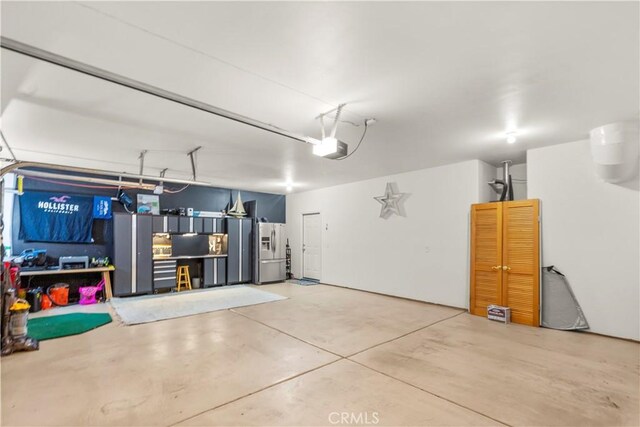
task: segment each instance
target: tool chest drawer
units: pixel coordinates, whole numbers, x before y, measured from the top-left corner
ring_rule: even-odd
[[[173,287],[175,287],[176,283],[176,276],[177,260],[154,260],[153,277],[153,281],[154,289]]]

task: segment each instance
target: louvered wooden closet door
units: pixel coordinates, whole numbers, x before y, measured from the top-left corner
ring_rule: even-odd
[[[502,213],[502,254],[503,278],[502,305],[511,307],[511,322],[539,326],[539,200],[534,200],[503,202]]]
[[[471,261],[471,269],[470,312],[475,315],[486,316],[486,306],[492,304],[500,304],[502,291],[502,271],[497,267],[501,265],[502,249],[502,203],[487,203],[472,205],[471,213],[471,247],[470,251]]]

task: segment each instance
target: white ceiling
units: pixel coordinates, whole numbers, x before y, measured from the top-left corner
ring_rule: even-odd
[[[186,153],[199,145],[204,148],[198,153],[199,179],[222,186],[284,193],[287,180],[293,180],[295,192],[475,158],[495,164],[506,158],[522,162],[526,149],[585,138],[592,127],[639,116],[639,3],[583,2],[343,2],[2,2],[2,35],[299,133],[319,138],[318,114],[346,101],[346,120],[360,123],[367,117],[377,118],[358,153],[345,161],[335,161],[314,157],[307,145],[2,50],[2,129],[18,158],[22,159],[138,173],[138,153],[146,148],[145,173],[155,175],[168,166],[167,176],[189,178],[190,166]],[[337,135],[353,149],[363,129],[342,122]],[[505,143],[504,132],[514,125],[520,132],[517,144]]]

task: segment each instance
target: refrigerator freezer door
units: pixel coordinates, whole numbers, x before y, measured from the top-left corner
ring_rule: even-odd
[[[260,267],[259,282],[261,283],[281,281],[285,280],[285,260],[260,260]]]
[[[273,258],[275,259],[279,259],[279,248],[280,246],[278,230],[277,225],[279,224],[272,224],[273,232],[272,230],[273,240],[272,238],[273,244]]]
[[[277,232],[279,236],[278,245],[279,243],[277,258],[281,259],[285,259],[286,257],[286,249],[285,224],[277,224],[276,227],[278,230]]]

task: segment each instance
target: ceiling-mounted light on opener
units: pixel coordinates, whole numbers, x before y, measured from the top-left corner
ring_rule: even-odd
[[[342,109],[346,104],[341,104],[336,108],[322,114],[317,117],[320,121],[322,138],[320,141],[311,138],[307,139],[313,144],[313,154],[319,156],[334,159],[343,157],[347,155],[348,145],[335,137],[340,116]],[[336,110],[334,121],[329,136],[325,134],[324,116]]]
[[[517,133],[514,131],[510,131],[505,134],[507,143],[512,144],[516,142]]]
[[[326,137],[313,146],[313,154],[315,155],[332,159],[343,157],[347,154],[348,146],[347,144],[332,137]]]

